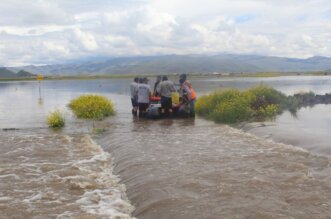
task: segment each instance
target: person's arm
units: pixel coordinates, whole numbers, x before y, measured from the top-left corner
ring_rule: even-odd
[[[192,96],[191,92],[188,86],[184,84],[183,87],[183,88],[185,91],[189,100],[190,102],[192,98]]]
[[[173,83],[172,82],[171,90],[172,92],[176,92],[175,84]]]
[[[138,94],[139,86],[135,86],[134,93],[134,95],[137,99],[138,98]]]
[[[162,84],[161,83],[163,82],[160,82],[157,86],[156,90],[159,96],[160,94],[161,96],[161,90]]]

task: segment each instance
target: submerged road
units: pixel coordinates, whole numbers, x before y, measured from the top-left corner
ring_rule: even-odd
[[[96,140],[104,149],[112,154],[115,165],[114,170],[120,177],[127,188],[127,194],[135,209],[134,216],[141,219],[180,219],[195,218],[200,219],[235,218],[328,218],[331,214],[331,171],[330,158],[315,155],[295,147],[264,140],[225,125],[220,125],[197,118],[186,120],[142,120],[131,118],[130,113],[118,115],[106,133]]]

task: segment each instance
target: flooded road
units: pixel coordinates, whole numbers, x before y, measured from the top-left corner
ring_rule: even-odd
[[[290,120],[290,115],[284,114],[274,122],[286,132],[276,134],[273,124],[253,129],[260,136],[270,133],[285,138],[284,142],[299,146],[294,142],[288,142],[287,134],[295,140],[303,137],[290,131],[298,129],[305,135],[311,134],[311,139],[302,148],[274,142],[270,138],[264,139],[226,125],[217,124],[200,118],[181,120],[148,120],[133,118],[130,112],[130,102],[127,93],[128,80],[110,81],[96,80],[94,81],[50,81],[42,85],[42,102],[39,101],[38,86],[30,82],[25,83],[19,82],[0,84],[0,128],[17,128],[18,130],[0,131],[0,218],[115,218],[164,219],[273,218],[331,218],[331,163],[327,137],[330,129],[328,105],[298,112],[299,124]],[[115,104],[117,111],[116,116],[101,122],[84,121],[75,119],[66,107],[70,99],[84,93],[98,93],[109,97]],[[46,114],[56,107],[66,112],[66,126],[61,132],[48,130],[45,120]],[[197,86],[201,93],[206,92],[202,86],[205,82],[201,81]],[[224,83],[216,80],[213,85],[217,86]],[[242,82],[230,82],[244,85],[250,80]],[[94,133],[95,129],[106,130],[100,133]],[[306,125],[315,121],[319,121],[311,127]],[[321,85],[321,79],[313,83]],[[300,88],[289,88],[291,92]],[[314,112],[319,112],[316,117]]]
[[[138,218],[150,219],[159,218],[169,219],[204,218],[208,219],[231,218],[331,218],[331,158],[314,155],[307,151],[291,146],[264,140],[225,125],[219,125],[203,120],[166,120],[156,121],[136,120],[131,123],[119,123],[103,136],[95,140],[114,156],[115,173],[121,176],[122,181],[126,186],[129,199],[136,208],[134,215]],[[124,115],[120,120],[126,120]]]
[[[13,218],[17,219],[34,218],[121,218],[129,218],[134,208],[127,199],[124,185],[119,183],[119,178],[112,174],[112,160],[109,153],[103,151],[99,145],[95,144],[89,135],[81,134],[70,135],[49,133],[38,133],[36,129],[33,134],[21,133],[5,133],[1,132],[0,175],[0,218]]]

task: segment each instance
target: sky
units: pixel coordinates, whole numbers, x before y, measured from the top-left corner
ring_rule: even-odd
[[[173,54],[206,54],[210,55],[223,53],[264,55],[297,58],[306,58],[314,56],[331,56],[331,0],[160,0],[0,0],[0,66],[10,66],[56,64],[75,60],[102,57],[143,56]]]

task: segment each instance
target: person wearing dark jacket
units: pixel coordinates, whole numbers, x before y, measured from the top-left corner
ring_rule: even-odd
[[[158,86],[161,81],[161,76],[157,76],[156,81],[154,85],[153,96],[157,96],[156,97],[160,96],[157,90],[157,88]]]

